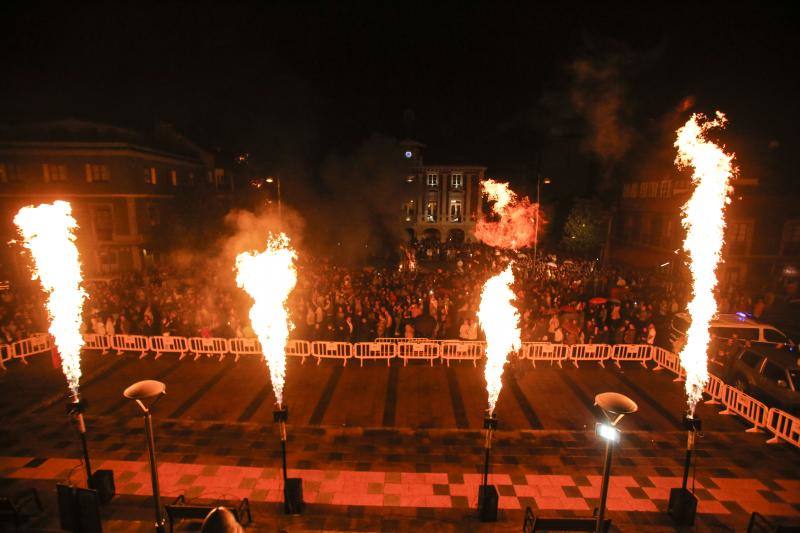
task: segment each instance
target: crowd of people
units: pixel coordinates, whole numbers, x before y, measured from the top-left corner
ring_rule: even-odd
[[[287,304],[294,326],[291,337],[303,339],[360,342],[389,337],[478,340],[482,335],[477,318],[482,285],[491,276],[501,271],[509,260],[514,261],[516,305],[520,312],[521,340],[566,343],[642,343],[666,345],[671,315],[685,308],[688,287],[657,273],[599,266],[595,261],[560,260],[553,256],[540,257],[535,262],[528,253],[501,252],[479,245],[466,245],[450,253],[447,261],[406,264],[400,268],[349,268],[318,261],[298,262],[298,283]],[[101,335],[126,334],[219,337],[253,337],[247,313],[252,302],[234,283],[232,270],[210,263],[205,266],[193,265],[189,272],[165,268],[126,274],[112,281],[86,282],[85,331]],[[0,294],[0,342],[9,343],[47,328],[41,292],[8,290]],[[752,309],[759,304],[734,294],[720,294],[721,311]]]

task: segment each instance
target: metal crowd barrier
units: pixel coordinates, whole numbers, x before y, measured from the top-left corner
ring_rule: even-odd
[[[116,350],[117,355],[121,355],[127,351],[131,351],[140,352],[140,358],[144,358],[150,349],[149,337],[137,335],[115,335],[111,337],[111,348]]]
[[[479,341],[463,341],[443,340],[441,343],[441,349],[440,356],[449,368],[451,359],[459,361],[463,360],[472,362],[474,367],[477,366],[477,361],[483,358],[485,354],[486,343]]]
[[[311,343],[311,355],[317,358],[317,364],[319,364],[323,358],[340,359],[343,361],[343,366],[346,366],[348,359],[352,357],[352,344],[344,342],[315,341]]]
[[[27,364],[27,357],[41,353],[50,352],[53,347],[52,338],[49,334],[44,333],[37,334],[32,337],[15,342],[11,346],[11,351],[14,358],[19,359],[25,364]]]
[[[2,370],[6,370],[5,362],[11,360],[13,357],[13,350],[11,345],[6,344],[2,344],[0,347],[0,367]]]
[[[569,346],[561,344],[557,344],[537,342],[523,342],[520,352],[520,357],[531,361],[534,368],[537,361],[548,361],[557,363],[559,367],[562,367],[562,363],[567,360],[569,352]]]
[[[390,366],[392,358],[396,357],[397,343],[385,342],[360,342],[353,344],[355,356],[359,360],[362,367],[365,359],[386,360],[387,366]]]
[[[363,367],[364,360],[386,360],[389,365],[394,357],[402,359],[404,366],[414,359],[429,361],[431,367],[436,359],[447,365],[452,361],[471,361],[474,365],[485,356],[485,342],[419,339],[393,339],[383,338],[370,343],[356,343],[296,340],[288,340],[285,351],[287,355],[301,358],[316,357],[318,365],[323,358],[340,359],[345,366],[349,358],[356,357]],[[120,335],[106,336],[84,334],[84,350],[96,350],[106,354],[112,349],[119,355],[127,351],[138,352],[142,358],[152,351],[157,359],[164,353],[178,353],[181,360],[188,354],[195,354],[195,360],[201,356],[218,357],[220,361],[230,354],[238,360],[241,356],[261,355],[261,347],[257,339],[192,338],[167,336],[151,337],[136,335]],[[654,371],[669,370],[679,381],[686,376],[677,355],[658,347],[647,345],[570,345],[533,342],[524,342],[516,355],[521,359],[530,360],[535,367],[536,361],[546,361],[560,365],[570,359],[577,367],[578,361],[594,361],[601,364],[610,359],[618,365],[623,361],[639,362],[645,366],[648,360],[655,361]],[[712,373],[704,391],[709,397],[706,403],[723,405],[725,409],[719,414],[740,416],[752,425],[748,432],[769,431],[773,436],[766,442],[773,443],[784,441],[800,449],[800,418],[775,408],[771,408],[737,388],[728,385]],[[31,337],[9,344],[0,345],[0,368],[5,370],[7,361],[15,359],[27,364],[26,357],[51,351],[54,346],[50,334],[37,334]]]
[[[794,445],[796,447],[800,447],[800,418],[789,414],[775,408],[771,408],[767,414],[766,427],[769,431],[773,433],[773,437],[768,440],[767,443],[776,443],[782,440]]]
[[[179,354],[179,360],[183,359],[189,351],[189,343],[185,337],[161,336],[156,337],[150,337],[149,342],[150,350],[155,352],[155,359],[160,358],[163,353],[175,353]]]
[[[736,414],[753,424],[753,427],[746,430],[748,432],[759,432],[761,428],[765,428],[769,409],[766,405],[736,388],[728,385],[723,386],[722,404],[727,408],[718,413],[724,415]]]
[[[577,344],[569,347],[569,358],[577,369],[579,361],[596,361],[601,367],[605,367],[604,361],[610,358],[611,354],[611,346],[602,344]]]

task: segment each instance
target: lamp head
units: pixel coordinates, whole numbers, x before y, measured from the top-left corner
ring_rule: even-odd
[[[153,400],[152,404],[165,394],[165,384],[161,382],[153,380],[144,380],[133,384],[125,389],[123,393],[124,397],[138,402],[143,409],[145,409],[144,402],[148,400]]]
[[[625,415],[633,413],[638,410],[637,404],[632,400],[623,394],[611,392],[607,392],[596,395],[595,400],[595,405],[601,409],[608,420],[614,425]]]

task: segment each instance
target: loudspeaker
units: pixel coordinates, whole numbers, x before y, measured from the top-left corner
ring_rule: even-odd
[[[304,508],[302,482],[302,478],[288,478],[285,483],[284,490],[284,505],[286,514],[294,515],[301,514]]]
[[[498,497],[498,493],[494,485],[479,486],[478,503],[479,517],[481,522],[497,522]]]
[[[78,533],[102,533],[102,528],[100,516],[100,501],[97,491],[90,489],[77,488],[57,483],[57,496],[59,507],[59,516],[61,529]]]
[[[111,470],[97,470],[92,475],[89,486],[97,491],[101,505],[105,505],[112,499],[115,494],[115,485],[113,471]]]
[[[671,488],[668,506],[668,513],[678,525],[685,526],[690,526],[694,525],[697,503],[697,497],[691,492],[684,488]]]
[[[73,488],[67,485],[57,484],[57,498],[58,504],[60,529],[68,531],[75,531],[78,523],[76,512],[77,513],[75,498],[75,494]]]

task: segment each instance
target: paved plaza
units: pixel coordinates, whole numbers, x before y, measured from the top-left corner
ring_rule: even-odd
[[[622,420],[623,439],[615,459],[608,505],[615,527],[621,531],[674,530],[665,511],[669,488],[680,485],[686,436],[681,423],[684,406],[683,384],[672,382],[672,375],[629,363],[621,368],[585,363],[579,368],[543,365],[533,368],[528,361],[509,365],[496,411],[501,425],[494,442],[491,481],[500,491],[500,522],[480,525],[474,512],[482,465],[485,394],[482,370],[469,364],[440,365],[367,363],[363,368],[329,361],[289,361],[285,394],[289,410],[289,475],[303,477],[307,510],[301,518],[281,515],[280,445],[272,416],[274,401],[266,367],[260,358],[179,360],[176,356],[148,357],[87,354],[84,358],[83,396],[88,403],[87,422],[92,467],[114,470],[118,496],[103,510],[107,531],[150,531],[150,488],[143,427],[136,407],[121,397],[124,387],[143,378],[164,381],[168,393],[154,408],[162,490],[166,503],[181,493],[194,502],[233,502],[247,496],[254,506],[253,530],[276,531],[385,531],[426,529],[448,531],[520,531],[525,507],[542,516],[589,515],[598,502],[603,446],[594,434],[594,395],[606,391],[622,392],[637,401],[640,411]],[[753,510],[785,523],[798,523],[800,514],[800,453],[784,444],[768,445],[764,433],[746,433],[747,426],[738,418],[718,414],[719,406],[702,404],[698,413],[703,421],[694,485],[699,502],[698,531],[743,530]],[[47,356],[35,356],[27,366],[16,363],[1,375],[0,483],[4,494],[31,486],[41,491],[47,511],[31,521],[35,528],[58,529],[54,484],[67,479],[84,484],[77,438],[64,412],[65,380]]]

